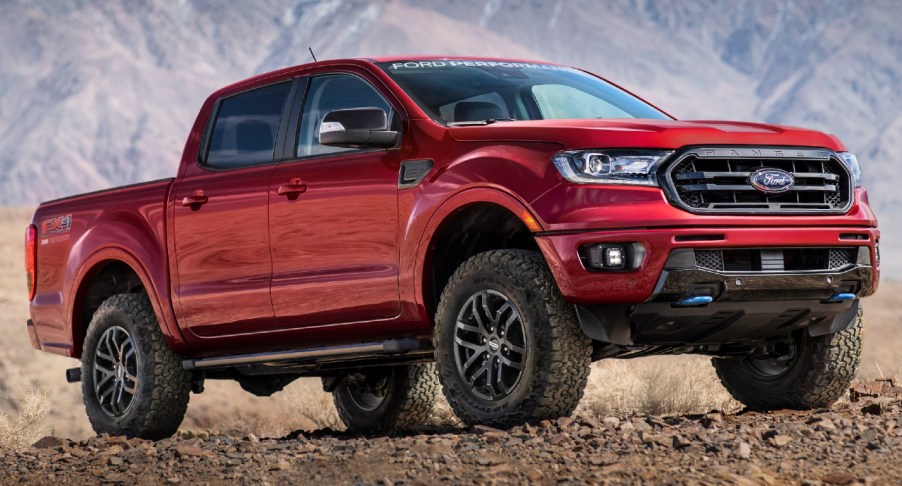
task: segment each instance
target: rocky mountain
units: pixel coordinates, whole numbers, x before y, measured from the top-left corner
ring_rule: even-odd
[[[902,2],[891,0],[728,0],[623,0],[600,2],[589,0],[259,0],[248,4],[219,0],[83,0],[72,2],[45,0],[1,0],[0,5],[0,204],[25,204],[69,194],[172,175],[196,110],[212,90],[253,74],[310,60],[308,45],[322,58],[426,53],[430,54],[503,56],[548,60],[588,68],[640,93],[679,118],[741,119],[807,126],[838,134],[862,161],[873,201],[887,234],[902,233],[890,216],[902,206],[902,169],[893,163],[894,146],[902,141]]]

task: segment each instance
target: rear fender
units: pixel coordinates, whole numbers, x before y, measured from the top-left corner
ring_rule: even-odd
[[[71,357],[81,357],[81,337],[89,323],[83,322],[81,314],[84,302],[84,295],[92,279],[103,266],[111,262],[121,262],[128,266],[139,278],[151,302],[158,321],[171,349],[182,354],[189,350],[179,328],[169,300],[160,297],[169,295],[169,281],[166,252],[154,231],[142,219],[120,212],[116,217],[107,218],[96,223],[72,246],[67,267],[65,288],[69,289],[65,312],[69,319],[73,346],[70,350]]]

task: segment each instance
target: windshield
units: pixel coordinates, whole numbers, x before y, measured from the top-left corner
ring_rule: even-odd
[[[635,97],[598,78],[575,69],[556,65],[500,61],[435,60],[431,61],[383,62],[378,64],[430,117],[439,123],[453,125],[483,124],[509,120],[633,118],[670,119],[667,115]]]

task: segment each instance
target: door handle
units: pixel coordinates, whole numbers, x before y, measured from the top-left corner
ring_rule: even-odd
[[[192,194],[184,197],[181,202],[181,206],[189,207],[193,210],[197,210],[202,205],[207,203],[209,199],[205,194],[203,190],[197,190]]]
[[[281,196],[285,196],[290,199],[294,199],[307,190],[307,186],[303,184],[300,178],[293,178],[286,184],[280,185],[277,189],[277,194]]]

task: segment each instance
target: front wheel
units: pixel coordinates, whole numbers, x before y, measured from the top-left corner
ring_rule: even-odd
[[[745,358],[741,359],[713,359],[712,363],[722,383],[732,396],[752,410],[765,411],[780,409],[797,409],[801,410],[829,407],[845,393],[855,376],[860,362],[863,320],[860,307],[855,320],[848,329],[834,334],[812,337],[804,330],[792,337],[792,346],[784,356],[768,359]]]
[[[581,398],[587,381],[591,362],[591,340],[582,332],[572,306],[565,303],[543,258],[536,252],[521,250],[498,250],[479,254],[464,262],[453,275],[443,292],[437,312],[434,342],[437,366],[445,395],[456,415],[465,423],[507,427],[534,420],[553,419],[571,414]]]

